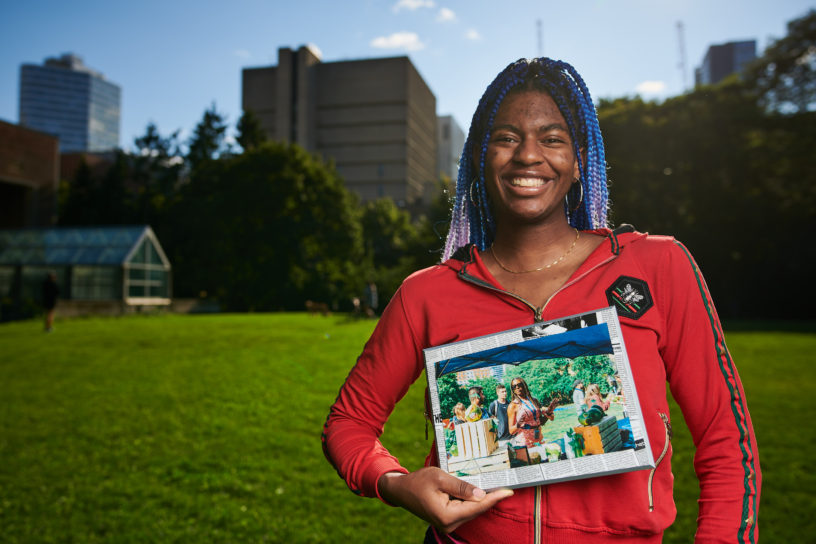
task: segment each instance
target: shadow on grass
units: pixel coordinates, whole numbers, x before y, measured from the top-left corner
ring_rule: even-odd
[[[816,321],[804,320],[750,320],[730,319],[722,321],[722,325],[725,332],[784,332],[807,333],[816,333]]]

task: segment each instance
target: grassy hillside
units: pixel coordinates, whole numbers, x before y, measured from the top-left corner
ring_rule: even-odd
[[[55,333],[44,335],[36,321],[0,325],[0,541],[7,542],[420,542],[424,525],[407,513],[351,494],[322,456],[319,435],[327,410],[375,322],[290,314],[195,316],[139,316],[115,319],[78,319],[57,322]],[[813,384],[812,354],[816,347],[816,334],[741,332],[727,335],[742,375],[758,435],[765,482],[760,519],[763,541],[794,541],[816,528],[810,512],[814,504],[810,491],[816,481],[807,463],[814,440],[814,404],[798,400]],[[420,467],[427,452],[422,411],[423,383],[416,384],[387,425],[384,441],[409,469]],[[696,486],[690,467],[691,445],[678,413],[674,411],[676,494],[681,511],[665,542],[688,542],[694,526]]]

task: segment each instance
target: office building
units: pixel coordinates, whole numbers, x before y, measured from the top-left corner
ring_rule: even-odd
[[[408,57],[383,58],[329,62],[322,62],[318,50],[304,45],[296,51],[288,48],[279,49],[277,66],[244,69],[242,76],[242,107],[256,114],[269,139],[295,143],[332,161],[349,188],[365,201],[389,196],[400,206],[411,207],[429,199],[438,177],[436,130],[436,99]]]
[[[65,54],[58,58],[48,58],[43,65],[25,64],[21,66],[20,83],[19,124],[58,137],[61,152],[106,151],[119,147],[121,88],[106,80],[103,75],[85,66],[81,58],[71,54]]]
[[[53,136],[14,124],[0,121],[0,228],[13,228],[50,226],[56,222],[57,206],[57,193],[60,170],[60,156],[58,152],[58,140]]]
[[[455,181],[458,175],[458,168],[460,156],[464,146],[465,137],[464,133],[451,115],[438,117],[437,122],[438,155],[437,162],[439,174],[446,176]]]
[[[714,85],[733,73],[741,73],[745,65],[756,58],[756,40],[747,41],[731,42],[719,45],[710,46],[700,67],[695,69],[695,85]]]

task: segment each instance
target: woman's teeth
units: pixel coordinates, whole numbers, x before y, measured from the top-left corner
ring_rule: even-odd
[[[524,187],[539,187],[545,185],[545,180],[541,178],[512,178],[511,182],[513,186]]]

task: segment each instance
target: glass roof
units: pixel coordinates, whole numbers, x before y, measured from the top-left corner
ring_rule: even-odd
[[[0,265],[122,265],[133,248],[142,239],[149,226],[137,226],[93,227],[0,230]]]

